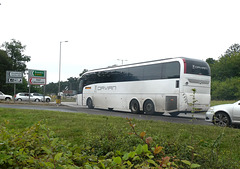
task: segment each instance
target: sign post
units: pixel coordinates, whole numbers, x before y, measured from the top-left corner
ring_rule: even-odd
[[[46,78],[47,72],[44,70],[35,70],[29,69],[28,77],[28,81],[29,85],[46,85]]]
[[[45,87],[45,86],[47,82],[46,80],[47,76],[47,71],[43,70],[37,70],[29,69],[28,72],[28,76],[29,92],[29,98],[30,96],[30,86],[33,85],[44,85],[44,89]],[[45,103],[45,90],[44,90],[43,100]]]
[[[23,72],[15,71],[6,71],[6,83],[9,83],[14,84],[14,104],[15,102],[16,86],[16,84],[22,84],[23,80]]]

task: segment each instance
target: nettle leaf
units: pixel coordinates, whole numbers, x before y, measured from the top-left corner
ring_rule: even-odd
[[[51,150],[44,146],[42,147],[41,147],[47,154],[51,154],[53,152]]]
[[[54,138],[51,144],[51,146],[55,146],[59,139],[60,138]]]
[[[142,145],[138,145],[135,151],[137,154],[141,154],[143,151]]]
[[[148,147],[148,145],[146,144],[142,146],[143,153],[144,152],[146,152],[144,153],[149,152]]]
[[[134,158],[134,157],[136,154],[136,152],[132,152],[128,153],[128,155],[129,158]]]
[[[186,160],[180,160],[185,164],[186,164],[190,166],[191,164],[191,162]]]
[[[123,157],[122,156],[123,161],[124,159],[125,161],[129,159],[129,153],[125,153]]]
[[[119,157],[114,158],[113,160],[115,163],[120,165],[122,163],[122,159]]]
[[[133,161],[140,161],[141,160],[139,156],[135,156],[133,159]]]
[[[158,165],[152,160],[147,160],[148,163],[152,164],[156,167],[158,167]]]
[[[54,168],[54,164],[50,162],[44,162],[45,166],[49,168]]]
[[[198,164],[191,164],[191,166],[189,167],[194,168],[198,168],[202,166]]]
[[[63,153],[57,153],[54,158],[54,161],[59,161]]]

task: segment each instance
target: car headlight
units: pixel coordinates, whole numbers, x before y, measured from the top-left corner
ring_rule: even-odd
[[[208,112],[212,112],[213,113],[214,112],[214,108],[212,107],[211,106],[208,110]]]

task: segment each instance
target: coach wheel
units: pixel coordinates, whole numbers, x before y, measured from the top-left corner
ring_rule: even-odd
[[[130,109],[132,113],[140,113],[140,108],[139,104],[137,100],[133,99],[130,103]]]
[[[89,109],[93,109],[94,108],[92,99],[90,98],[88,98],[87,101],[87,105]]]
[[[144,112],[147,114],[153,114],[155,111],[154,103],[150,100],[146,100],[148,101],[145,101],[144,106]]]
[[[219,112],[214,115],[213,123],[218,126],[222,127],[226,127],[230,126],[231,122],[229,117],[226,113],[222,112]]]

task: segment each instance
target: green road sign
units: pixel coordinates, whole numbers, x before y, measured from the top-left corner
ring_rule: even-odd
[[[34,75],[32,76],[39,77],[45,77],[45,71],[43,71],[33,70],[32,74]]]

